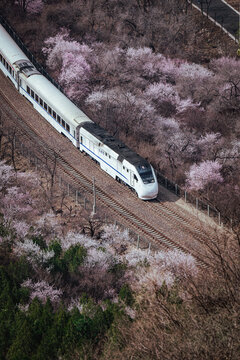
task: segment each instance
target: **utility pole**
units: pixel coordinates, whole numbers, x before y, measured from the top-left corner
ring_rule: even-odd
[[[95,177],[93,177],[93,214],[96,214],[96,194],[95,181]]]

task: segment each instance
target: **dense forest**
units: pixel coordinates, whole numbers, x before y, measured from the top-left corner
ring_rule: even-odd
[[[0,153],[7,161],[0,164],[0,359],[14,360],[51,359],[148,359],[239,359],[239,268],[240,168],[240,64],[236,56],[236,44],[193,8],[187,0],[74,0],[1,0],[0,10],[38,60],[60,84],[68,96],[76,102],[92,119],[146,158],[164,175],[219,209],[227,221],[232,220],[233,232],[210,239],[206,245],[212,253],[212,268],[200,270],[192,257],[175,251],[150,253],[133,247],[129,233],[81,211],[57,214],[42,179],[36,173],[16,172],[9,164],[7,151]]]

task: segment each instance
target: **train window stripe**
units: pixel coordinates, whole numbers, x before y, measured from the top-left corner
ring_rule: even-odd
[[[75,140],[76,140],[74,136],[69,132],[68,134]],[[44,107],[40,105],[37,103],[40,107],[41,106],[43,110],[47,112],[44,108]],[[20,88],[26,93],[27,93],[25,89],[22,87]],[[51,116],[54,121],[56,121],[52,116],[48,114],[48,116]],[[60,123],[59,125],[66,131]],[[35,102],[36,102],[34,98],[33,100]],[[40,101],[42,100],[41,98]],[[58,114],[57,116],[59,116]]]
[[[8,69],[6,69],[6,66],[5,69],[5,70],[9,71],[8,72],[11,77],[12,77],[15,82],[16,82],[15,77],[14,79],[15,72],[14,68],[10,65],[9,64],[9,68],[12,68],[12,75]],[[2,58],[2,64],[4,65],[3,61],[5,61],[6,62],[3,56]]]
[[[47,109],[43,108],[43,103],[45,104],[41,98],[32,90],[27,85],[27,92],[22,86],[22,82],[20,78],[20,87],[23,91],[28,93],[37,104],[41,103],[40,104],[40,105],[47,113]],[[15,82],[17,83],[17,82],[14,77],[15,73],[15,71],[5,60],[3,56],[2,55],[2,60],[4,60],[6,64],[5,68],[6,67],[8,66],[7,70]],[[71,127],[66,123],[62,120],[66,125],[66,130],[69,134],[69,135],[75,139],[75,134],[74,136],[70,133],[71,129]],[[55,115],[55,116],[52,116],[51,112],[52,110],[50,107],[50,111],[49,113],[51,117],[55,120],[56,120],[56,116],[56,112],[52,111]],[[58,121],[61,127],[63,127],[65,130],[65,126],[62,126],[60,123],[60,118],[61,119],[59,115],[57,115],[57,116],[59,119]],[[0,55],[1,57],[1,53]]]
[[[101,160],[115,171],[127,180],[128,180],[127,178],[112,166],[96,154],[87,147],[81,142],[80,145],[81,145],[85,148],[90,152],[99,159]]]

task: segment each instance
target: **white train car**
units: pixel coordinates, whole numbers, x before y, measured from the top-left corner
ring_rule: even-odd
[[[147,200],[156,198],[158,191],[158,185],[155,173],[151,165],[144,159],[127,147],[120,141],[114,138],[90,119],[58,89],[38,71],[2,26],[0,24],[0,68],[3,72],[13,83],[17,89],[49,123],[70,140],[77,148],[91,156],[94,160],[100,164],[101,169],[120,182],[124,183],[134,190],[140,199]]]

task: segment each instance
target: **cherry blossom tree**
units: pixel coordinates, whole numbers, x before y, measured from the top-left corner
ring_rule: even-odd
[[[5,219],[9,221],[14,218],[22,218],[26,216],[34,211],[34,201],[30,193],[28,192],[24,192],[22,188],[21,190],[19,187],[13,186],[9,188],[8,188],[5,195],[2,200],[3,210],[2,209]]]
[[[123,230],[121,230],[119,226],[112,224],[108,225],[105,225],[103,228],[103,233],[101,236],[101,238],[111,244],[117,243],[121,242],[120,243],[128,244],[130,241],[129,231],[125,229]]]
[[[28,279],[23,282],[21,286],[25,288],[27,288],[31,291],[30,295],[30,299],[32,300],[37,297],[42,303],[46,303],[47,299],[48,299],[53,303],[57,303],[61,300],[62,291],[58,289],[54,289],[53,286],[52,286],[45,281],[44,280],[40,281],[34,283],[31,279]]]
[[[42,50],[47,57],[47,64],[56,74],[60,83],[64,88],[67,94],[74,99],[80,99],[88,94],[89,88],[89,82],[91,75],[91,66],[94,66],[95,58],[93,51],[87,44],[81,44],[74,40],[70,39],[69,30],[63,29],[54,37],[50,37],[45,42],[45,46]]]
[[[14,172],[12,167],[6,164],[5,163],[4,161],[0,161],[0,189],[1,193],[5,188],[6,190],[6,186],[10,184],[10,181],[14,178],[15,172]]]
[[[98,120],[103,127],[107,128],[114,133],[121,131],[127,135],[131,132],[135,134],[141,134],[141,137],[145,139],[147,137],[152,133],[152,127],[154,126],[155,110],[153,106],[148,101],[143,101],[141,97],[135,95],[129,92],[125,92],[124,90],[118,87],[113,89],[97,91],[91,93],[86,100],[86,104],[91,106],[95,111],[98,116]],[[145,126],[147,122],[148,126]]]
[[[154,83],[152,84],[146,89],[145,94],[148,99],[153,102],[158,112],[162,115],[167,117],[172,115],[172,114],[176,112],[177,105],[180,103],[180,99],[178,94],[177,92],[172,85],[166,83],[160,82],[162,83]]]
[[[159,53],[153,53],[152,49],[145,47],[136,49],[131,47],[127,49],[126,56],[126,66],[135,73],[141,74],[141,76],[146,77],[150,80],[154,80],[156,81],[160,79],[164,80],[169,79],[174,79],[176,72],[176,65],[180,62],[177,60],[175,61],[167,58]]]
[[[51,260],[54,256],[54,252],[53,250],[49,251],[42,250],[38,245],[31,240],[29,239],[25,239],[22,241],[17,241],[14,246],[13,250],[17,257],[18,256],[26,256],[26,257],[31,264],[36,268],[40,265],[47,265],[50,259]]]
[[[199,164],[195,164],[191,166],[189,171],[187,173],[186,185],[189,190],[202,190],[208,185],[214,183],[219,183],[223,182],[223,178],[220,172],[222,166],[216,161],[212,161],[206,160],[208,161],[204,161]]]
[[[63,238],[61,240],[61,245],[64,251],[68,250],[71,246],[80,245],[88,249],[92,247],[98,247],[100,243],[90,237],[71,231],[67,233],[67,235]]]

